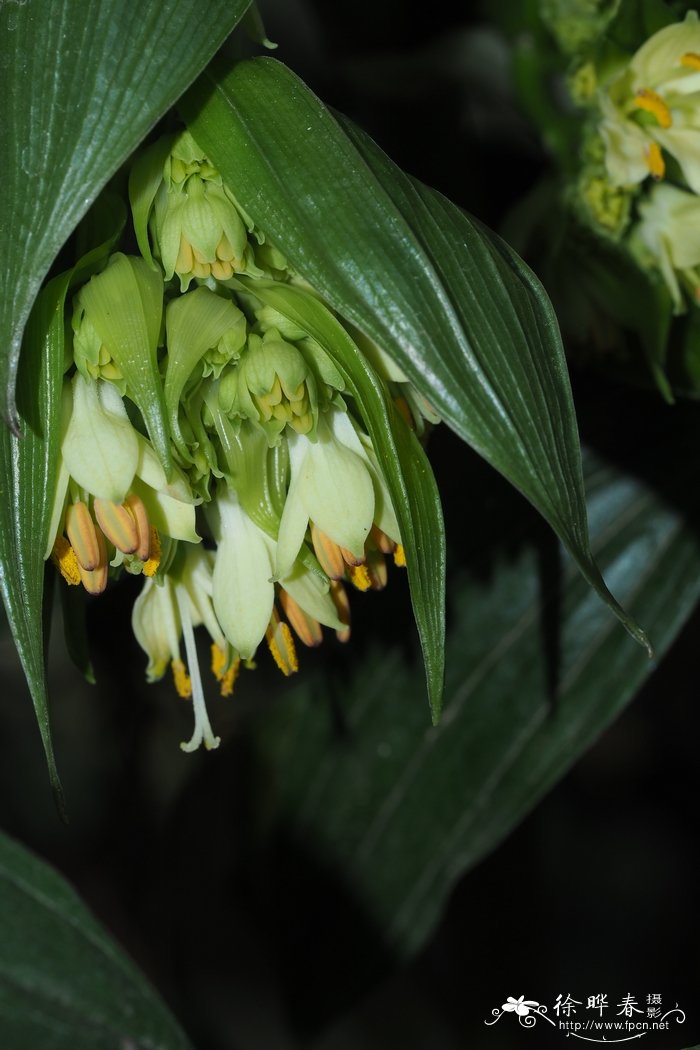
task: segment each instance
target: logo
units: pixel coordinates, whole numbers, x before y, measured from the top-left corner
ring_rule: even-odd
[[[558,995],[550,1014],[547,1005],[534,1000],[510,997],[499,1007],[494,1008],[491,1013],[493,1019],[483,1021],[488,1026],[494,1025],[506,1015],[512,1015],[524,1029],[532,1029],[541,1020],[570,1037],[593,1043],[622,1043],[640,1039],[650,1034],[670,1031],[672,1024],[683,1024],[687,1017],[676,1001],[672,1008],[664,1009],[661,993],[649,993],[640,1000],[629,992],[615,1004],[610,1001],[607,993],[595,993],[578,1001],[568,992],[566,996]]]

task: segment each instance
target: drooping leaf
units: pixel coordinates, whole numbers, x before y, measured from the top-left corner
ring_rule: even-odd
[[[49,541],[48,530],[57,477],[64,336],[64,302],[70,274],[64,274],[50,282],[38,297],[26,328],[23,357],[18,379],[18,404],[24,436],[17,438],[4,426],[0,427],[0,585],[8,619],[31,693],[46,754],[51,782],[60,804],[61,793],[51,741],[46,689],[42,618],[45,551]]]
[[[126,958],[63,879],[56,872],[5,835],[0,837],[0,1044],[14,1050],[74,1050],[78,1047],[103,1050],[188,1050],[190,1043],[170,1013],[133,964]]]
[[[301,289],[278,282],[250,281],[243,279],[239,282],[262,301],[309,333],[332,359],[361,411],[389,488],[405,551],[413,606],[423,651],[432,717],[437,722],[441,710],[444,669],[445,540],[439,493],[427,458],[419,442],[398,414],[373,371],[344,328],[321,302]]]
[[[548,298],[534,275],[504,242],[438,194],[408,179],[366,136],[338,120],[292,72],[268,58],[239,63],[230,70],[215,60],[179,103],[193,135],[224,176],[245,210],[299,272],[347,319],[389,352],[455,431],[530,499],[563,540],[589,582],[639,641],[648,644],[642,631],[622,610],[607,589],[590,555],[575,414],[558,326]]]
[[[595,597],[569,561],[559,585],[543,597],[540,553],[528,547],[515,558],[502,556],[483,583],[465,574],[448,588],[452,627],[447,639],[446,700],[442,724],[428,730],[413,699],[419,686],[401,650],[379,650],[363,657],[357,676],[301,681],[294,694],[260,728],[258,742],[280,791],[276,799],[280,824],[323,871],[330,871],[351,894],[355,906],[378,942],[401,954],[411,954],[426,941],[454,883],[507,835],[634,695],[653,667],[611,620],[600,620]],[[653,631],[661,653],[669,646],[700,595],[700,540],[685,517],[639,481],[592,462],[588,475],[594,551],[620,594]]]
[[[29,0],[0,4],[0,67],[3,71],[4,107],[0,131],[0,155],[3,159],[3,191],[0,201],[0,236],[8,248],[3,254],[0,308],[0,381],[3,417],[17,427],[14,387],[23,329],[40,286],[56,254],[105,183],[141,141],[143,137],[197,75],[244,14],[251,0],[124,0],[87,4],[81,0]]]

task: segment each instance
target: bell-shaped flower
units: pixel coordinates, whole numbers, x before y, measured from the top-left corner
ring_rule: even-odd
[[[275,594],[273,578],[276,542],[255,523],[242,507],[234,490],[228,490],[219,494],[208,511],[217,546],[213,577],[213,602],[217,618],[227,639],[244,660],[251,659],[272,623]],[[326,583],[303,566],[293,563],[278,583],[307,614],[319,622],[337,630],[343,627]]]
[[[223,281],[242,271],[262,276],[262,271],[255,265],[253,252],[248,242],[248,230],[253,226],[246,220],[220,175],[197,145],[189,132],[185,131],[173,139],[157,142],[139,158],[132,171],[129,190],[139,246],[146,259],[152,257],[147,230],[150,226],[153,253],[161,260],[167,281],[175,274],[179,277],[181,291],[186,291],[193,279]]]
[[[276,564],[276,576],[281,577],[289,572],[300,550],[310,521],[341,548],[346,548],[359,562],[364,556],[365,544],[373,524],[375,512],[375,493],[369,461],[356,431],[347,413],[333,408],[319,417],[315,441],[303,435],[290,434],[288,439],[290,460],[291,479],[279,529]]]
[[[606,164],[612,183],[619,185],[636,184],[650,175],[658,179],[665,174],[664,151],[676,159],[687,185],[696,193],[700,193],[700,23],[696,12],[690,11],[683,22],[664,27],[647,40],[618,75],[599,96],[602,118],[600,129],[606,148]]]
[[[642,262],[650,264],[660,270],[673,300],[676,313],[685,309],[681,291],[682,285],[689,291],[696,303],[700,302],[700,197],[670,185],[661,185],[654,188],[648,198],[639,205],[640,221],[632,233],[631,244]]]
[[[176,469],[170,481],[149,441],[133,427],[121,397],[113,384],[89,380],[76,372],[74,379],[64,383],[61,452],[49,532],[50,546],[46,556],[53,553],[65,578],[72,583],[82,582],[92,593],[99,593],[106,584],[107,543],[123,554],[137,559],[146,574],[156,570],[162,536],[194,543],[199,542],[195,524],[195,501],[184,476]]]
[[[149,658],[146,674],[149,682],[160,679],[170,664],[178,694],[185,699],[192,697],[195,726],[192,738],[180,745],[183,751],[190,752],[196,750],[202,742],[208,750],[218,747],[220,741],[212,732],[206,707],[193,629],[203,623],[212,638],[213,658],[212,666],[222,685],[222,693],[231,692],[239,661],[230,649],[216,618],[212,601],[212,555],[201,547],[186,546],[180,548],[175,565],[160,581],[148,579],[134,605],[132,616],[132,627],[137,640]],[[184,639],[187,663],[181,659],[180,636]]]
[[[248,339],[248,346],[236,368],[228,371],[221,381],[219,389],[219,401],[223,410],[229,415],[251,420],[263,429],[271,445],[278,443],[280,434],[288,426],[297,433],[306,434],[313,430],[318,413],[318,399],[316,381],[302,354],[295,346],[281,338],[277,330],[271,329],[262,338],[252,333]]]
[[[171,301],[166,308],[166,330],[168,354],[164,391],[165,400],[172,436],[184,461],[191,461],[193,452],[182,431],[181,417],[187,415],[187,402],[193,388],[204,378],[210,375],[217,379],[224,367],[239,358],[247,337],[247,322],[244,314],[229,298],[223,298],[206,288],[200,287]]]

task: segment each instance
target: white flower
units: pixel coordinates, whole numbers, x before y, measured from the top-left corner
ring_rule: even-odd
[[[601,94],[599,100],[603,115],[600,131],[606,146],[606,163],[611,180],[616,185],[636,184],[649,175],[660,178],[665,174],[664,150],[675,158],[689,187],[696,193],[700,193],[700,24],[696,12],[689,12],[684,22],[666,26],[646,41],[633,57],[626,68]]]
[[[697,301],[700,297],[700,198],[686,191],[664,184],[654,188],[647,200],[640,204],[641,220],[633,232],[632,242],[641,258],[650,260],[661,272],[670,292],[677,312],[683,310],[683,304],[679,279],[691,292]]]
[[[361,442],[347,414],[335,407],[319,417],[316,440],[312,440],[303,435],[290,434],[288,438],[290,456],[291,480],[280,524],[275,571],[278,578],[290,571],[302,545],[310,520],[340,548],[345,548],[358,559],[362,559],[366,540],[373,523],[375,510],[375,495],[370,464]]]
[[[243,509],[234,491],[230,490],[218,496],[210,513],[217,546],[213,577],[213,602],[218,620],[228,640],[244,659],[251,659],[271,624],[275,594],[273,574],[277,546],[274,540],[258,527]],[[336,629],[343,629],[327,584],[303,567],[295,563],[296,551],[288,570],[278,582],[304,611],[320,623]]]
[[[211,556],[199,546],[185,548],[180,569],[175,575],[168,574],[159,582],[149,578],[135,603],[132,615],[132,627],[137,640],[149,657],[147,677],[150,682],[161,678],[170,663],[176,688],[182,698],[192,697],[195,726],[191,741],[181,743],[182,750],[189,752],[196,750],[203,741],[207,750],[217,748],[221,740],[213,734],[206,709],[193,628],[203,623],[207,628],[217,649],[226,658],[227,644],[213,610],[211,592]],[[179,641],[181,634],[185,643],[187,667],[181,658]],[[228,661],[233,666],[233,657],[229,652]]]

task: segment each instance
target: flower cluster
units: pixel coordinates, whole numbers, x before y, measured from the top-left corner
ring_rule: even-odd
[[[590,219],[599,231],[623,242],[644,268],[660,273],[669,290],[676,312],[685,310],[688,296],[693,303],[700,301],[700,77],[700,21],[696,12],[690,11],[683,22],[667,25],[652,35],[629,59],[611,58],[610,49],[602,49],[597,65],[587,57],[577,67],[571,79],[572,92],[577,102],[587,107],[590,118],[578,194]]]
[[[231,191],[187,131],[157,142],[142,154],[132,170],[129,190],[140,257],[116,253],[75,295],[72,320],[72,358],[64,383],[61,457],[49,552],[66,583],[99,595],[111,577],[125,571],[145,578],[133,612],[133,631],[148,657],[147,678],[153,682],[171,668],[178,694],[192,698],[196,728],[184,751],[219,745],[208,719],[193,630],[203,625],[211,641],[211,668],[223,695],[231,694],[241,663],[250,667],[263,639],[284,675],[298,670],[295,638],[308,647],[320,644],[325,626],[346,642],[351,631],[348,589],[379,590],[387,584],[387,558],[405,565],[400,532],[384,474],[342,364],[342,344],[352,338],[244,213]],[[363,341],[364,351],[411,425],[418,428],[431,413],[380,349]],[[328,322],[326,341],[305,318],[321,312]],[[343,332],[337,346],[331,333]]]

